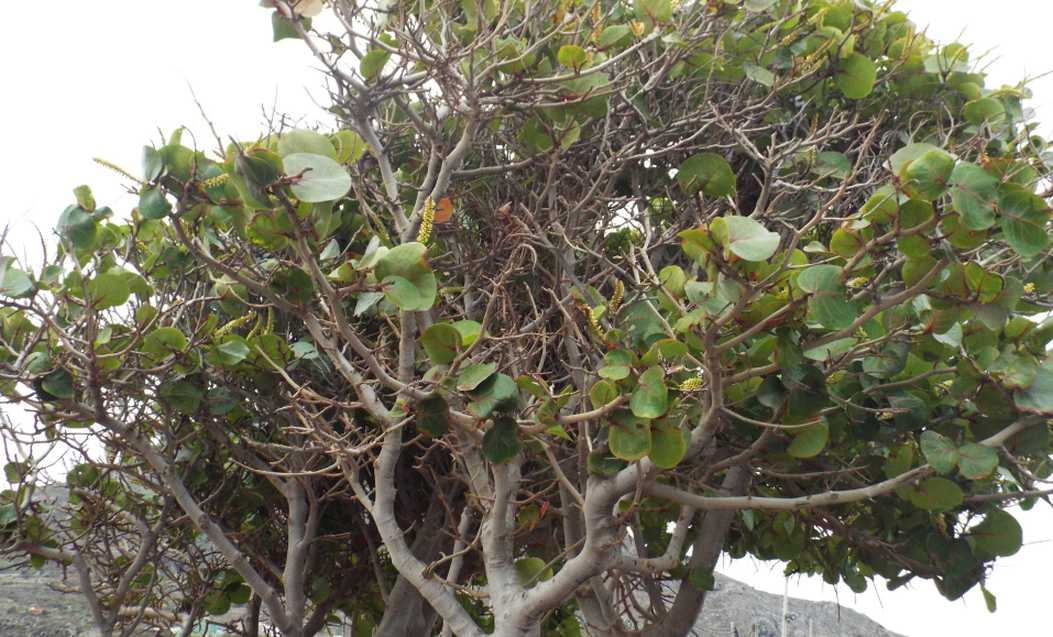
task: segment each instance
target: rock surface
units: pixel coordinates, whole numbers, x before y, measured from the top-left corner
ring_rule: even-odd
[[[0,571],[0,637],[94,637],[95,633],[87,606],[79,595],[60,592],[54,588],[63,584],[61,571],[51,567],[43,569],[9,569]],[[718,574],[715,589],[707,598],[706,609],[695,630],[696,637],[733,637],[737,633],[737,637],[780,637],[783,597],[755,590],[743,583]],[[819,603],[790,598],[788,623],[789,637],[902,637],[885,629],[865,616],[830,602]]]
[[[756,590],[741,582],[718,574],[716,578],[716,589],[707,596],[704,613],[696,625],[696,636],[701,637],[734,637],[737,631],[737,637],[781,637],[782,597]],[[790,597],[787,618],[787,637],[904,637],[887,630],[866,616],[831,602],[814,602]]]

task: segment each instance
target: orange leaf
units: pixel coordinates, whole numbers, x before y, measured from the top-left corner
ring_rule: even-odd
[[[447,222],[452,218],[454,207],[451,198],[447,196],[444,196],[439,199],[436,205],[434,220],[434,224],[442,224]]]

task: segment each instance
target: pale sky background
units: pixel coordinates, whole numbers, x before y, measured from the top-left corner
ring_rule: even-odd
[[[72,189],[85,182],[93,188],[97,202],[125,215],[135,199],[122,191],[120,178],[90,161],[93,156],[103,157],[138,173],[141,147],[180,126],[188,126],[204,149],[215,145],[191,97],[190,84],[221,134],[251,139],[262,129],[263,111],[276,105],[279,111],[303,118],[303,123],[328,122],[321,74],[303,44],[290,40],[272,44],[269,13],[252,0],[53,0],[23,5],[9,17],[0,44],[4,86],[0,107],[4,152],[0,153],[0,181],[4,199],[0,223],[11,223],[15,241],[34,241],[33,223],[49,234],[61,210],[73,200]],[[791,595],[819,600],[838,601],[909,637],[1049,634],[1050,569],[1053,565],[1053,513],[1048,508],[1018,515],[1024,525],[1026,546],[1016,556],[998,561],[987,585],[998,597],[999,612],[989,615],[977,588],[955,604],[944,600],[929,582],[921,581],[909,589],[889,593],[880,582],[858,597],[842,586],[837,591],[818,580],[792,580]],[[1053,3],[1045,0],[903,0],[898,4],[937,41],[972,43],[973,57],[992,49],[989,84],[1009,83],[1053,70],[1053,44],[1049,31],[1053,16]],[[724,572],[770,592],[783,593],[781,565],[743,561],[724,565]],[[1047,138],[1053,125],[1053,77],[1034,82],[1036,110]]]

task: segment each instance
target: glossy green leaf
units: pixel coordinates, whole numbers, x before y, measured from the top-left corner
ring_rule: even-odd
[[[312,153],[295,152],[282,158],[286,175],[298,179],[289,188],[300,201],[314,203],[336,201],[348,193],[352,184],[350,176],[345,168],[329,157]]]
[[[993,448],[983,445],[968,442],[959,449],[960,457],[958,465],[961,475],[971,480],[980,480],[990,475],[998,467],[998,454]]]
[[[952,440],[932,430],[926,430],[920,437],[920,446],[927,462],[940,474],[950,473],[957,466],[959,459],[959,450]]]
[[[66,208],[59,218],[57,225],[57,231],[60,236],[67,241],[77,250],[90,250],[94,245],[98,229],[98,224],[85,210],[75,205]]]
[[[660,23],[667,22],[672,19],[673,9],[671,0],[634,0],[633,4],[636,17],[641,20],[648,19]]]
[[[129,299],[131,291],[126,279],[120,272],[107,272],[95,276],[88,284],[89,292],[93,301],[93,306],[97,309],[104,309],[122,305]]]
[[[387,51],[383,49],[372,49],[365,54],[362,58],[359,66],[362,76],[369,80],[371,80],[378,76],[390,58],[391,54]]]
[[[181,331],[173,327],[160,327],[147,334],[143,340],[142,351],[150,357],[156,360],[161,359],[171,354],[185,351],[188,345],[188,341]]]
[[[1036,370],[1033,381],[1027,389],[1014,392],[1014,402],[1016,407],[1022,411],[1045,416],[1053,416],[1053,371],[1041,366]]]
[[[665,414],[669,407],[668,389],[665,382],[665,370],[658,366],[652,366],[642,373],[638,380],[638,384],[630,399],[630,407],[633,414],[640,418],[649,419],[658,418]]]
[[[986,122],[997,123],[1005,119],[1006,112],[1005,107],[997,99],[990,97],[982,97],[966,103],[963,108],[963,114],[966,120],[971,124],[978,125]]]
[[[825,449],[829,439],[829,427],[823,420],[813,425],[802,429],[796,435],[787,449],[787,453],[793,457],[805,459],[815,457]]]
[[[986,514],[983,521],[969,530],[967,536],[975,551],[981,555],[993,557],[997,556],[1006,557],[1016,554],[1022,546],[1023,534],[1021,526],[1010,513],[996,509]]]
[[[964,497],[960,488],[953,482],[945,478],[933,477],[923,481],[911,490],[909,494],[910,501],[918,508],[933,511],[944,511],[952,509],[960,505]]]
[[[873,61],[861,53],[853,53],[840,61],[836,75],[836,83],[844,95],[850,99],[861,99],[867,97],[873,90],[876,81],[877,69]]]
[[[521,447],[517,434],[518,427],[514,418],[508,417],[495,418],[492,426],[484,434],[482,445],[483,454],[491,463],[501,464],[510,460],[518,453]]]
[[[950,178],[952,203],[961,216],[962,224],[967,228],[974,230],[981,230],[994,226],[997,207],[999,180],[979,166],[963,161],[955,167]]]
[[[36,285],[28,274],[19,269],[15,268],[11,259],[0,259],[0,295],[12,298],[27,298],[33,296],[37,289]]]
[[[1032,192],[1019,186],[1007,185],[1001,191],[998,205],[1001,215],[1001,228],[1010,246],[1021,256],[1032,257],[1043,251],[1049,243],[1047,227],[1049,209],[1045,202]]]
[[[416,427],[434,437],[442,437],[449,429],[450,408],[447,401],[441,394],[433,393],[418,400],[414,407],[415,421]]]
[[[905,181],[904,188],[913,196],[932,201],[941,196],[947,189],[955,163],[954,158],[943,150],[935,149],[927,152],[910,162],[904,173]]]
[[[736,189],[736,176],[730,165],[723,157],[717,154],[708,152],[694,155],[680,164],[676,178],[681,188],[688,194],[694,194],[700,190],[705,194],[716,197],[722,197],[734,193]]]
[[[667,421],[656,421],[651,428],[651,445],[649,456],[652,462],[660,469],[673,469],[684,459],[688,449],[690,436],[687,432],[674,424]]]
[[[457,380],[456,386],[459,391],[471,391],[477,388],[481,383],[489,378],[496,372],[497,366],[495,363],[474,363],[465,367],[461,372]]]
[[[302,153],[320,155],[336,160],[337,154],[332,142],[325,136],[314,131],[302,129],[294,129],[283,134],[279,140],[277,148],[279,156],[286,157],[291,154]]]
[[[568,44],[560,47],[557,54],[557,60],[562,66],[574,69],[576,71],[581,69],[587,64],[589,57],[587,52],[580,47],[572,44]]]
[[[726,216],[716,219],[711,225],[711,229],[715,237],[729,250],[734,254],[745,261],[756,262],[766,261],[777,251],[781,239],[778,234],[770,231],[757,221],[742,216]]]
[[[613,417],[608,428],[608,443],[611,453],[616,457],[629,462],[641,459],[650,453],[652,445],[651,425],[648,420],[636,417],[625,412],[618,412]]]
[[[181,414],[191,415],[197,412],[203,399],[203,394],[200,388],[188,381],[178,381],[173,383],[165,383],[160,387],[158,392],[159,398]]]
[[[498,373],[490,377],[471,392],[472,401],[467,405],[470,412],[480,418],[486,418],[490,416],[496,411],[505,411],[514,409],[518,402],[518,386],[514,379],[504,374]]]
[[[447,365],[454,360],[461,345],[461,334],[451,323],[443,322],[433,324],[420,337],[422,347],[434,364]]]
[[[74,387],[72,375],[66,369],[58,369],[46,375],[41,382],[41,387],[51,396],[61,399],[72,399],[74,396]]]

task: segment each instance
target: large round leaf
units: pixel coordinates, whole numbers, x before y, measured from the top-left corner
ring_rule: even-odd
[[[688,449],[689,435],[685,430],[667,421],[659,421],[651,428],[651,448],[649,454],[651,461],[658,467],[662,469],[671,469],[676,467],[684,457]]]
[[[726,160],[718,154],[706,152],[694,155],[683,162],[679,167],[676,178],[681,188],[688,194],[693,194],[701,190],[706,194],[711,196],[720,197],[732,194],[736,188],[736,175]]]
[[[997,509],[988,513],[981,523],[969,530],[967,535],[976,552],[983,556],[1010,556],[1018,552],[1022,545],[1022,530],[1019,524],[1012,515],[1002,510]]]
[[[665,414],[668,409],[668,389],[665,383],[665,372],[661,366],[652,366],[640,375],[637,386],[630,399],[630,408],[633,414],[639,418],[650,419],[658,418]]]
[[[954,158],[946,152],[940,149],[935,149],[926,152],[911,162],[907,167],[905,171],[906,182],[904,186],[910,196],[932,201],[939,197],[946,191],[955,163]]]
[[[473,363],[464,368],[457,380],[456,386],[459,391],[472,391],[496,372],[497,365],[493,363]]]
[[[963,500],[963,494],[960,488],[953,482],[945,478],[935,477],[925,480],[911,490],[909,494],[910,501],[919,508],[932,511],[943,511],[951,509],[961,504]]]
[[[794,457],[803,459],[815,457],[826,447],[829,439],[829,429],[825,422],[821,421],[815,424],[801,430],[794,438],[787,450],[788,454]]]
[[[417,401],[414,407],[416,427],[434,437],[439,437],[447,433],[449,422],[449,406],[442,394],[434,393]]]
[[[472,400],[468,406],[469,411],[480,418],[489,417],[493,412],[511,409],[516,406],[518,399],[518,386],[512,378],[504,374],[499,373],[490,377],[471,392]]]
[[[953,441],[935,431],[927,430],[920,436],[920,446],[926,460],[930,466],[939,473],[944,474],[951,472],[957,466],[959,459],[959,452]]]
[[[959,468],[961,475],[971,480],[980,480],[990,475],[998,467],[998,453],[992,448],[984,445],[969,443],[960,448]]]
[[[447,365],[454,360],[461,344],[461,336],[457,329],[447,321],[431,325],[421,336],[421,345],[434,364]]]
[[[873,61],[859,53],[853,53],[840,61],[836,76],[836,81],[843,94],[850,99],[861,99],[867,97],[873,90],[876,80],[877,69]]]
[[[498,464],[504,463],[511,459],[519,452],[520,444],[517,435],[517,425],[515,419],[508,417],[500,417],[495,420],[492,427],[484,434],[482,446],[484,456],[491,462]]]
[[[291,177],[299,176],[299,180],[290,187],[294,195],[301,201],[315,203],[334,201],[349,193],[352,184],[350,176],[345,168],[329,157],[312,153],[293,153],[283,158],[285,173]]]
[[[1049,239],[1047,231],[1048,207],[1044,200],[1025,188],[1013,185],[1005,185],[1000,193],[999,208],[1002,216],[1001,227],[1007,241],[1014,250],[1022,256],[1030,258],[1038,254],[1047,246]]]
[[[750,218],[738,216],[727,216],[715,219],[711,225],[711,232],[724,246],[734,254],[745,261],[756,262],[765,261],[775,253],[779,246],[780,238],[778,234],[768,230],[760,223]]]
[[[93,301],[93,306],[97,309],[104,309],[122,305],[130,298],[131,291],[126,278],[120,272],[106,272],[95,276],[87,285]]]
[[[627,412],[622,411],[614,415],[608,429],[608,442],[611,452],[615,457],[628,461],[633,461],[641,459],[651,451],[652,443],[650,422],[645,419],[637,418]]]
[[[981,230],[991,227],[995,222],[995,212],[997,208],[997,195],[999,180],[979,166],[968,162],[962,162],[957,165],[951,174],[951,196],[954,207],[960,213],[963,226],[973,230]]]
[[[325,136],[311,130],[295,129],[283,134],[278,142],[278,153],[283,157],[298,153],[306,153],[324,156],[335,160],[337,156],[336,151],[331,141]]]

